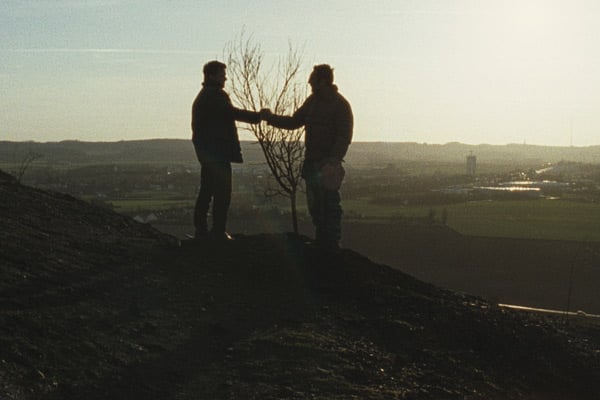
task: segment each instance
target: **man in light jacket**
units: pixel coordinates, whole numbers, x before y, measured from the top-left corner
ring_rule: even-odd
[[[339,241],[341,237],[341,222],[342,212],[339,190],[344,174],[342,163],[352,139],[353,125],[353,116],[350,104],[338,91],[337,86],[333,84],[333,70],[329,65],[323,64],[314,67],[309,79],[312,93],[292,116],[273,115],[268,109],[261,110],[261,117],[273,126],[285,129],[297,129],[304,126],[306,131],[305,138],[305,156],[302,173],[306,183],[308,209],[315,227],[315,244],[326,251],[339,252]]]

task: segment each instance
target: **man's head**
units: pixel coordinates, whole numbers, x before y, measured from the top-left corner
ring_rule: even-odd
[[[309,78],[309,83],[311,86],[313,93],[318,92],[321,88],[331,86],[333,85],[333,70],[328,64],[324,64],[314,66],[313,70]]]
[[[216,84],[223,89],[226,79],[226,66],[224,63],[214,60],[216,61],[211,61],[205,64],[203,68],[204,78],[204,83],[211,83]]]

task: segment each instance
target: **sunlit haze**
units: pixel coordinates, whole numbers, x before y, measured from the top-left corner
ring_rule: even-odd
[[[222,59],[223,48],[244,30],[260,43],[269,63],[286,54],[289,42],[303,49],[306,78],[314,63],[330,63],[335,69],[336,84],[354,108],[355,140],[441,143],[496,144],[519,143],[565,146],[600,145],[600,2],[580,0],[421,0],[417,1],[347,0],[159,1],[79,0],[3,0],[0,4],[0,140],[58,141],[63,140],[107,141],[153,138],[190,138],[190,106],[200,86],[202,64],[212,59]],[[241,132],[242,139],[250,139],[249,133]]]

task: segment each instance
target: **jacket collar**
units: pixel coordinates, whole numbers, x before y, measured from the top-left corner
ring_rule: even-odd
[[[223,89],[223,88],[219,83],[211,81],[206,81],[202,83],[202,85],[203,87],[219,89]]]
[[[332,86],[328,86],[321,88],[316,94],[315,92],[315,96],[322,98],[326,98],[326,99],[334,97],[338,92],[338,87],[335,85],[330,85]]]

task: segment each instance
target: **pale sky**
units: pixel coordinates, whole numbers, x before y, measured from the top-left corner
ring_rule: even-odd
[[[200,86],[202,65],[212,59],[222,59],[223,48],[244,30],[260,44],[271,61],[286,53],[289,42],[303,48],[307,79],[313,64],[328,63],[334,67],[336,84],[354,108],[355,140],[441,143],[496,144],[519,143],[566,146],[600,145],[600,2],[593,0],[291,0],[222,0],[218,1],[92,0],[0,0],[0,140],[58,141],[63,140],[106,141],[154,138],[190,138],[190,108]],[[242,139],[252,139],[242,131]]]

